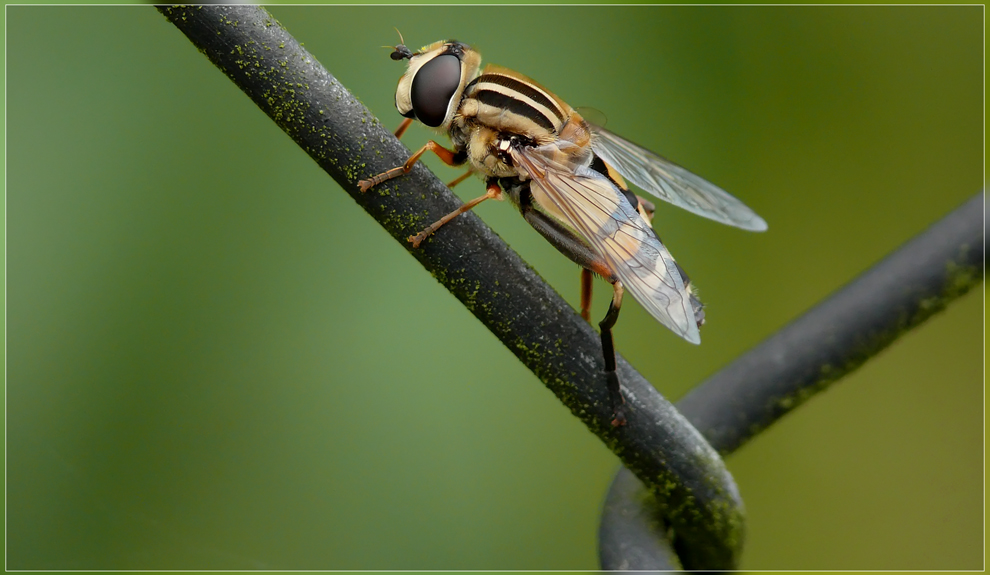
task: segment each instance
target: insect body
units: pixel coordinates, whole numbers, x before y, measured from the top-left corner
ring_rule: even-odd
[[[744,204],[719,188],[671,162],[589,122],[558,97],[522,74],[490,64],[481,70],[481,55],[464,43],[441,40],[414,53],[401,43],[390,56],[395,60],[409,59],[407,70],[399,81],[395,99],[397,109],[406,119],[395,134],[399,137],[414,119],[450,135],[452,151],[431,140],[403,165],[358,183],[362,191],[408,172],[428,149],[450,166],[469,164],[469,173],[451,183],[458,183],[472,172],[486,178],[486,194],[470,201],[409,239],[415,247],[451,219],[488,199],[503,199],[503,191],[520,209],[525,219],[559,251],[582,267],[582,317],[589,319],[592,272],[613,284],[613,299],[600,325],[606,376],[615,426],[625,424],[624,403],[617,375],[611,330],[617,319],[625,290],[629,292],[661,323],[691,343],[700,343],[699,328],[704,323],[704,312],[689,280],[650,226],[654,205],[630,192],[625,177],[648,193],[710,219],[752,231],[766,230],[766,223]]]

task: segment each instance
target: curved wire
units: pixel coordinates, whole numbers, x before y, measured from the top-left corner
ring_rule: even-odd
[[[858,367],[875,354],[983,281],[986,244],[984,192],[978,194],[813,308],[697,386],[676,404],[679,410],[723,456],[727,456],[777,420]],[[668,564],[667,545],[639,518],[657,516],[656,505],[649,503],[642,485],[623,468],[612,482],[600,526],[600,560],[603,569],[662,569]],[[615,542],[620,539],[626,542],[622,548]]]

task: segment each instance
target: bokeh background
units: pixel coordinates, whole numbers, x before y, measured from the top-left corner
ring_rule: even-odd
[[[6,480],[8,569],[432,569],[594,569],[600,503],[619,462],[453,298],[152,7],[19,7],[7,7],[7,295]],[[533,76],[572,104],[599,109],[612,129],[676,160],[741,197],[770,222],[767,234],[747,234],[662,205],[655,226],[701,290],[709,317],[700,347],[685,344],[630,301],[615,332],[620,353],[673,400],[983,188],[983,9],[979,7],[273,7],[271,11],[335,76],[389,126],[400,120],[391,102],[402,67],[386,57],[399,27],[411,47],[450,37],[475,45],[487,59]],[[980,569],[983,565],[983,291],[981,287],[758,437],[727,460],[749,509],[746,569]],[[573,304],[578,301],[578,270],[528,227],[510,205],[489,202],[477,212]],[[404,136],[407,146],[417,148],[431,133],[417,126]],[[599,282],[594,315],[604,312],[609,291]],[[480,194],[479,182],[457,189],[464,199]],[[430,161],[443,180],[459,174]]]

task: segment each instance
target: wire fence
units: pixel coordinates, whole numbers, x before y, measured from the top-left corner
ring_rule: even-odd
[[[600,532],[600,557],[604,569],[729,569],[737,567],[745,529],[741,497],[721,458],[805,400],[855,368],[898,337],[983,280],[982,193],[832,297],[699,386],[675,407],[620,356],[618,370],[630,408],[626,427],[612,428],[610,402],[602,381],[603,362],[597,333],[476,216],[465,213],[422,248],[413,250],[405,239],[461,204],[459,200],[420,163],[409,174],[363,194],[356,182],[405,162],[410,152],[264,9],[251,6],[163,6],[158,9],[322,167],[341,187],[449,290],[625,464],[610,490]],[[643,506],[641,493],[644,489],[652,502]],[[673,543],[666,539],[670,530],[677,535]]]

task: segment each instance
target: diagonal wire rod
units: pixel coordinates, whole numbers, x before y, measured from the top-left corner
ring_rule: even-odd
[[[810,310],[696,387],[676,404],[678,408],[723,456],[731,453],[792,410],[852,371],[909,331],[979,284],[984,278],[985,232],[985,199],[982,191]],[[650,500],[642,485],[627,469],[621,469],[609,489],[599,533],[600,561],[604,569],[673,569],[671,548],[660,525],[657,505]]]
[[[729,454],[803,402],[862,365],[873,356],[980,283],[984,272],[984,193],[980,192],[822,302],[697,386],[676,405],[722,455]]]
[[[263,8],[243,6],[162,6],[157,9],[265,112],[443,285],[449,290],[594,433],[610,448],[663,505],[664,522],[676,535],[679,558],[684,567],[698,569],[728,569],[736,567],[743,540],[744,520],[741,497],[719,455],[687,420],[623,359],[616,358],[629,409],[627,426],[617,429],[610,426],[611,410],[604,380],[601,348],[597,333],[473,213],[460,216],[416,250],[405,239],[461,204],[459,200],[420,163],[409,174],[361,194],[356,181],[404,163],[411,153]]]

